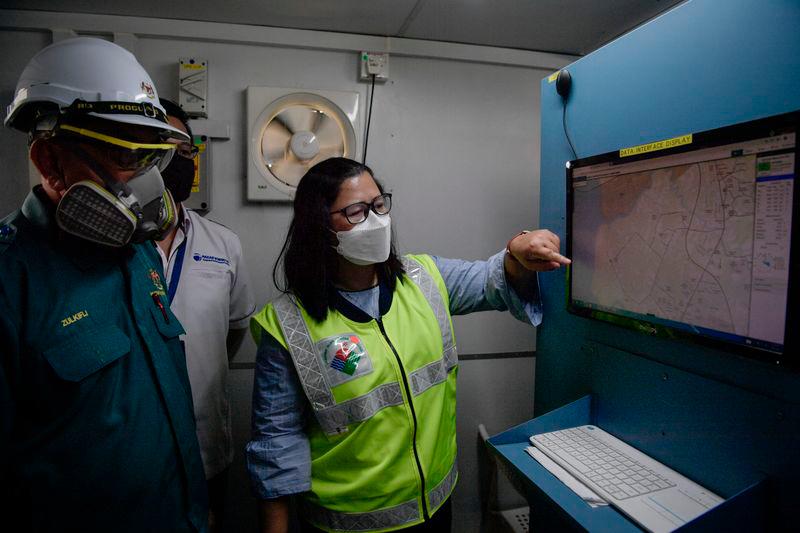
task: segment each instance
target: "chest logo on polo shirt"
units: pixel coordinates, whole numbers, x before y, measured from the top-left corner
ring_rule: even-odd
[[[194,252],[192,256],[193,260],[198,263],[211,263],[225,265],[230,266],[230,261],[225,258],[212,255]]]
[[[369,373],[373,370],[372,362],[363,343],[355,333],[346,333],[333,336],[320,340],[316,345],[317,351],[326,370],[326,376],[330,385],[334,386],[351,380]]]

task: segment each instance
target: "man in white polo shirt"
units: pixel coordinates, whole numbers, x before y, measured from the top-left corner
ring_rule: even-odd
[[[181,322],[186,332],[184,339],[200,448],[209,490],[209,520],[211,531],[221,531],[228,469],[233,460],[233,447],[227,377],[229,360],[236,353],[247,331],[250,316],[256,308],[242,256],[240,240],[234,232],[182,206],[181,202],[189,198],[195,171],[194,166],[195,146],[188,142],[180,144],[169,166],[162,172],[166,186],[173,196],[179,212],[179,224],[157,247],[164,267],[171,309]],[[192,136],[187,115],[175,103],[161,99],[170,124]]]

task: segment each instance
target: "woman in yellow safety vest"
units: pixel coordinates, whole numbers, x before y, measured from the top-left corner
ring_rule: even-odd
[[[251,331],[259,347],[253,397],[253,437],[247,448],[248,468],[255,494],[259,499],[262,531],[288,531],[288,496],[296,494],[303,532],[362,531],[449,532],[452,514],[449,498],[457,480],[455,412],[457,355],[451,315],[489,309],[510,310],[519,319],[535,325],[542,319],[537,272],[554,270],[570,261],[559,253],[559,238],[548,230],[523,231],[510,240],[505,249],[485,261],[468,262],[425,255],[397,256],[392,245],[390,212],[392,200],[367,166],[345,158],[331,158],[312,167],[297,186],[292,222],[272,278],[284,294],[264,307],[251,321]]]

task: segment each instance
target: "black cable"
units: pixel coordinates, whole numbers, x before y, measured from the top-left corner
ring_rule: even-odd
[[[568,132],[566,124],[566,100],[562,98],[562,123],[565,135],[571,148],[574,158],[574,159],[578,159],[575,149]]]
[[[366,160],[371,121],[372,107],[374,97],[375,81],[375,76],[374,74],[371,76],[372,80],[371,93],[370,95],[368,113],[364,145],[364,150],[362,160],[362,164],[366,164]]]

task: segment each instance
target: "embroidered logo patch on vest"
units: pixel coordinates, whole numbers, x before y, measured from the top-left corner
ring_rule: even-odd
[[[326,376],[330,385],[334,386],[366,374],[372,371],[372,363],[364,345],[357,335],[353,333],[346,333],[323,339],[316,344],[317,350],[327,371]]]

